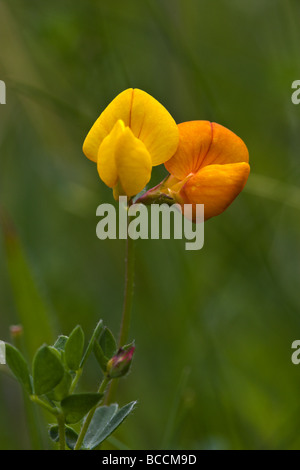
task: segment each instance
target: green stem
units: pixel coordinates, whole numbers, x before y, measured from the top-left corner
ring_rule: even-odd
[[[134,279],[134,241],[129,236],[128,232],[128,228],[130,221],[128,216],[127,235],[126,246],[125,269],[125,278],[124,297],[122,317],[118,344],[119,348],[125,345],[128,339],[130,324],[132,307],[133,301]],[[105,400],[105,404],[109,404],[112,400],[116,393],[117,388],[119,379],[114,379],[111,383]]]
[[[39,405],[49,412],[50,413],[57,417],[59,414],[59,410],[56,408],[51,407],[51,406],[44,401],[40,399],[37,395],[30,395],[30,400]]]
[[[74,450],[79,450],[81,447],[89,426],[96,410],[99,406],[100,402],[95,407],[90,410],[85,420],[78,436],[78,437]],[[105,376],[99,387],[98,392],[99,393],[104,393],[106,389],[106,388],[109,383],[111,379],[106,376]]]
[[[66,449],[65,430],[65,421],[63,415],[59,415],[58,417],[57,415],[57,419],[59,434],[59,448],[60,450],[64,450]]]
[[[118,344],[120,348],[125,345],[128,339],[130,324],[131,315],[133,300],[134,276],[134,241],[127,235],[126,248],[126,256],[125,263],[126,267],[125,274],[125,283],[124,298],[122,318],[119,336],[119,342]]]
[[[80,378],[82,374],[83,369],[81,367],[80,369],[76,371],[76,374],[71,384],[71,385],[70,389],[69,394],[72,394],[74,391]]]

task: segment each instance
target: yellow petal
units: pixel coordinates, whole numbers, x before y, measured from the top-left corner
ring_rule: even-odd
[[[112,130],[117,120],[122,120],[126,126],[130,127],[134,135],[138,138],[143,141],[152,158],[152,165],[158,165],[168,160],[175,152],[177,148],[179,140],[179,132],[175,121],[165,108],[156,100],[151,96],[142,90],[130,88],[119,94],[105,109],[92,127],[84,142],[83,151],[86,156],[93,161],[97,161],[98,150],[100,145],[103,140]]]
[[[99,148],[98,152],[97,167],[99,175],[102,180],[108,186],[112,188],[117,184],[118,178],[118,173],[116,165],[115,156],[115,151],[118,140],[122,134],[125,130],[125,126],[122,120],[118,120],[115,124],[112,130],[109,135],[104,138]]]
[[[196,173],[205,166],[213,164],[225,164],[249,161],[249,156],[247,148],[243,141],[235,134],[228,129],[218,124],[205,121],[191,121],[179,124],[178,127],[180,135],[180,139],[177,151],[173,157],[165,163],[167,170],[179,179],[183,179],[191,173]]]
[[[233,201],[243,189],[249,176],[250,168],[249,164],[245,162],[221,165],[211,165],[203,167],[199,172],[189,178],[180,192],[180,195],[183,199],[185,203],[198,204],[204,204],[204,212],[205,220],[222,213]]]
[[[153,166],[163,163],[172,157],[177,148],[179,140],[179,133],[178,128],[174,120],[167,110],[155,99],[144,91],[137,89],[133,90],[132,108],[129,125],[134,135],[144,143],[151,156]]]
[[[118,120],[122,120],[127,127],[128,127],[131,110],[133,91],[132,87],[119,94],[105,109],[93,125],[86,138],[83,145],[83,153],[91,160],[97,162],[97,159],[99,147],[103,140],[112,130]]]
[[[149,181],[151,177],[152,164],[150,155],[144,144],[134,136],[131,130],[127,127],[120,137],[118,139],[115,149],[115,161],[119,179],[121,186],[128,197],[138,194],[146,185]]]

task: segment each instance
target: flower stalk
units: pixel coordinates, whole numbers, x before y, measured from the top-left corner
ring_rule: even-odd
[[[78,437],[74,450],[80,450],[86,434],[95,412],[98,407],[100,406],[101,402],[91,409],[85,419]],[[98,391],[98,393],[102,393],[104,394],[107,387],[111,379],[109,377],[105,376],[100,385]]]
[[[128,339],[133,301],[134,283],[135,262],[134,245],[134,240],[130,238],[128,234],[128,230],[130,219],[128,216],[127,221],[127,235],[126,244],[125,267],[125,276],[124,297],[122,317],[120,330],[119,334],[118,347],[120,348],[125,345]],[[114,379],[111,383],[108,389],[107,396],[106,394],[105,404],[109,404],[112,400],[115,395],[117,389],[118,383],[118,379]],[[132,200],[129,200],[128,209],[132,203]]]
[[[59,450],[66,450],[66,446],[65,431],[65,423],[63,415],[59,415],[57,418],[58,427],[59,433]]]
[[[125,271],[125,278],[124,299],[122,317],[118,343],[119,348],[127,342],[128,338],[133,300],[134,282],[134,267],[135,263],[134,252],[134,241],[127,235],[126,246]],[[127,230],[128,232],[128,225]]]

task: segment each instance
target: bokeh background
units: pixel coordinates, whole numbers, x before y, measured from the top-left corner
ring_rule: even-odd
[[[300,337],[300,182],[300,107],[291,103],[291,83],[300,77],[300,5],[298,0],[115,0],[40,1],[0,0],[0,77],[7,85],[7,105],[0,105],[0,199],[2,218],[0,245],[0,339],[10,341],[9,325],[25,323],[37,346],[48,336],[46,314],[51,319],[55,334],[67,334],[79,323],[89,336],[100,317],[117,335],[119,326],[123,296],[125,241],[101,241],[96,238],[96,207],[103,202],[112,202],[112,193],[98,178],[95,165],[84,157],[81,149],[86,133],[105,106],[120,92],[129,87],[141,88],[159,100],[178,121],[208,119],[230,128],[246,142],[250,152],[251,174],[245,190],[225,213],[205,223],[205,245],[201,251],[185,252],[184,241],[150,240],[136,242],[136,274],[134,308],[130,337],[136,340],[136,354],[131,373],[120,385],[117,398],[121,405],[136,399],[139,406],[115,434],[111,447],[140,449],[300,449],[300,367],[291,363],[291,343]],[[0,375],[0,449],[31,448],[20,387],[2,368]],[[100,378],[99,366],[91,359],[80,390],[93,391]],[[164,168],[153,171],[153,183],[159,182],[165,174]]]

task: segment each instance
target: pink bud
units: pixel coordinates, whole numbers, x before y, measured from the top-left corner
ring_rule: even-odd
[[[113,378],[118,378],[125,375],[128,371],[130,367],[135,348],[134,346],[133,346],[126,350],[121,348],[118,350],[117,354],[110,359],[107,364],[107,371],[108,377]]]
[[[11,325],[10,328],[10,333],[12,338],[18,338],[22,336],[23,332],[23,327],[20,325]]]

